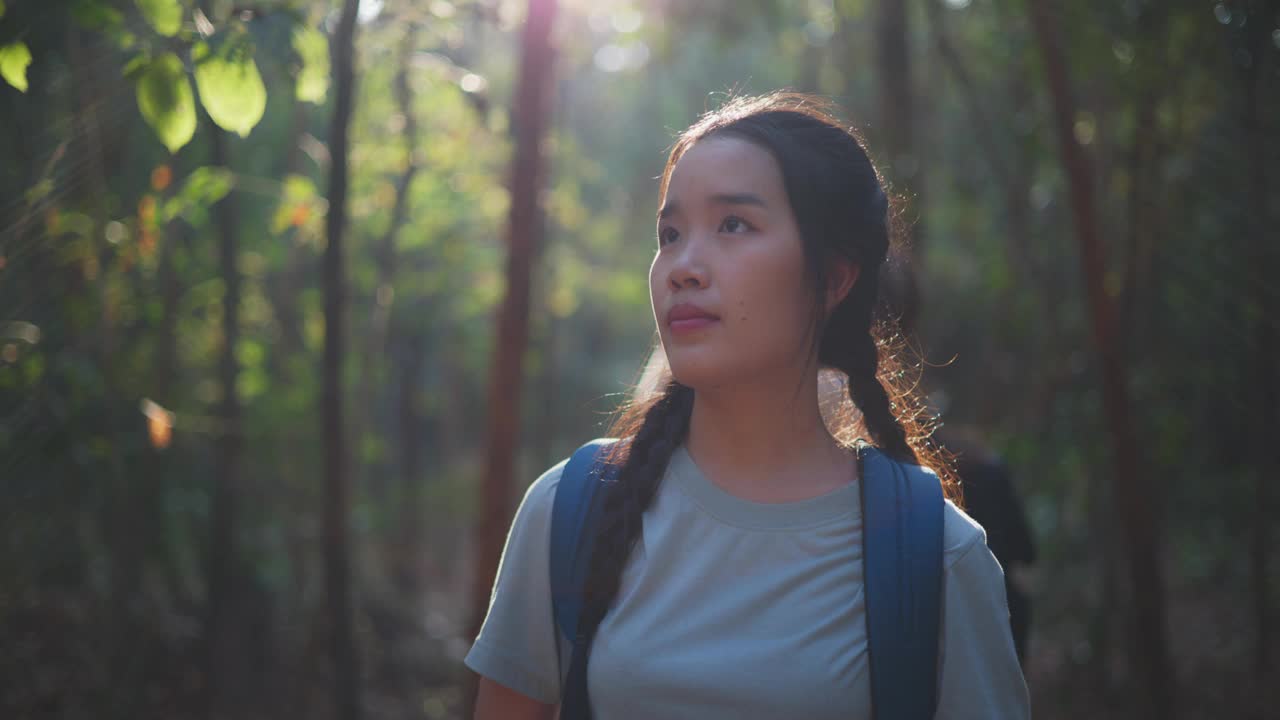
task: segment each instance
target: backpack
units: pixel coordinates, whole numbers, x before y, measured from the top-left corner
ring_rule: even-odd
[[[898,461],[869,445],[859,444],[863,517],[863,555],[873,717],[883,720],[924,720],[933,716],[936,707],[938,651],[941,611],[943,496],[938,476],[918,466]],[[553,503],[550,567],[554,621],[566,638],[572,638],[572,654],[563,697],[571,698],[571,687],[585,700],[587,642],[576,629],[604,492],[597,491],[615,478],[618,468],[603,461],[603,454],[614,441],[600,438],[581,447],[571,457],[563,470]]]

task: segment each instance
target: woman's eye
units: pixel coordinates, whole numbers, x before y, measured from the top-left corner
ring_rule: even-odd
[[[734,233],[747,231],[751,229],[751,225],[741,218],[737,216],[727,216],[722,221],[718,232]]]
[[[672,227],[659,228],[658,235],[658,242],[661,247],[675,241],[679,236],[679,232]]]

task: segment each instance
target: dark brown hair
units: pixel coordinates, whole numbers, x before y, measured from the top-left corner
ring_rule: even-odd
[[[932,429],[921,401],[914,393],[919,363],[908,372],[899,359],[907,345],[878,288],[895,235],[896,218],[883,181],[855,131],[837,121],[828,102],[809,95],[783,92],[736,99],[705,115],[677,138],[660,179],[663,196],[675,165],[694,144],[709,137],[736,137],[769,151],[779,165],[788,199],[799,227],[814,302],[813,325],[818,364],[844,374],[851,403],[829,428],[835,437],[850,445],[855,438],[867,439],[891,457],[934,469],[948,495],[958,499],[958,489],[947,460],[929,440]],[[579,630],[587,647],[616,596],[625,563],[640,533],[643,513],[651,504],[673,451],[685,440],[695,393],[667,375],[659,392],[636,400],[622,409],[609,434],[619,439],[609,461],[620,466],[616,482],[609,485],[591,560]],[[845,299],[829,313],[824,312],[829,268],[839,259],[859,264],[859,276]],[[584,674],[565,700],[566,718],[587,717]]]

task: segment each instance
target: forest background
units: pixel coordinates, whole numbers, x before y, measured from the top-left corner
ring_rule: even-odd
[[[903,204],[921,296],[915,338],[925,357],[924,389],[948,430],[979,441],[1009,466],[1040,553],[1016,575],[1034,603],[1026,670],[1036,717],[1265,717],[1277,701],[1275,487],[1280,421],[1280,4],[1272,0],[456,0],[0,0],[0,716],[7,718],[453,718],[465,715],[472,680],[460,663],[484,607],[509,518],[527,483],[602,428],[643,365],[654,337],[646,292],[658,174],[674,133],[732,94],[788,87],[828,95],[844,108]]]

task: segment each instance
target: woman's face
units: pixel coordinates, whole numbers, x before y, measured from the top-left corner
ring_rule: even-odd
[[[661,341],[675,380],[694,388],[712,388],[753,381],[792,378],[809,362],[812,347],[808,333],[814,308],[799,229],[789,203],[778,164],[769,152],[750,142],[733,137],[712,137],[697,142],[682,156],[672,171],[658,217],[658,251],[650,269],[651,301]]]

